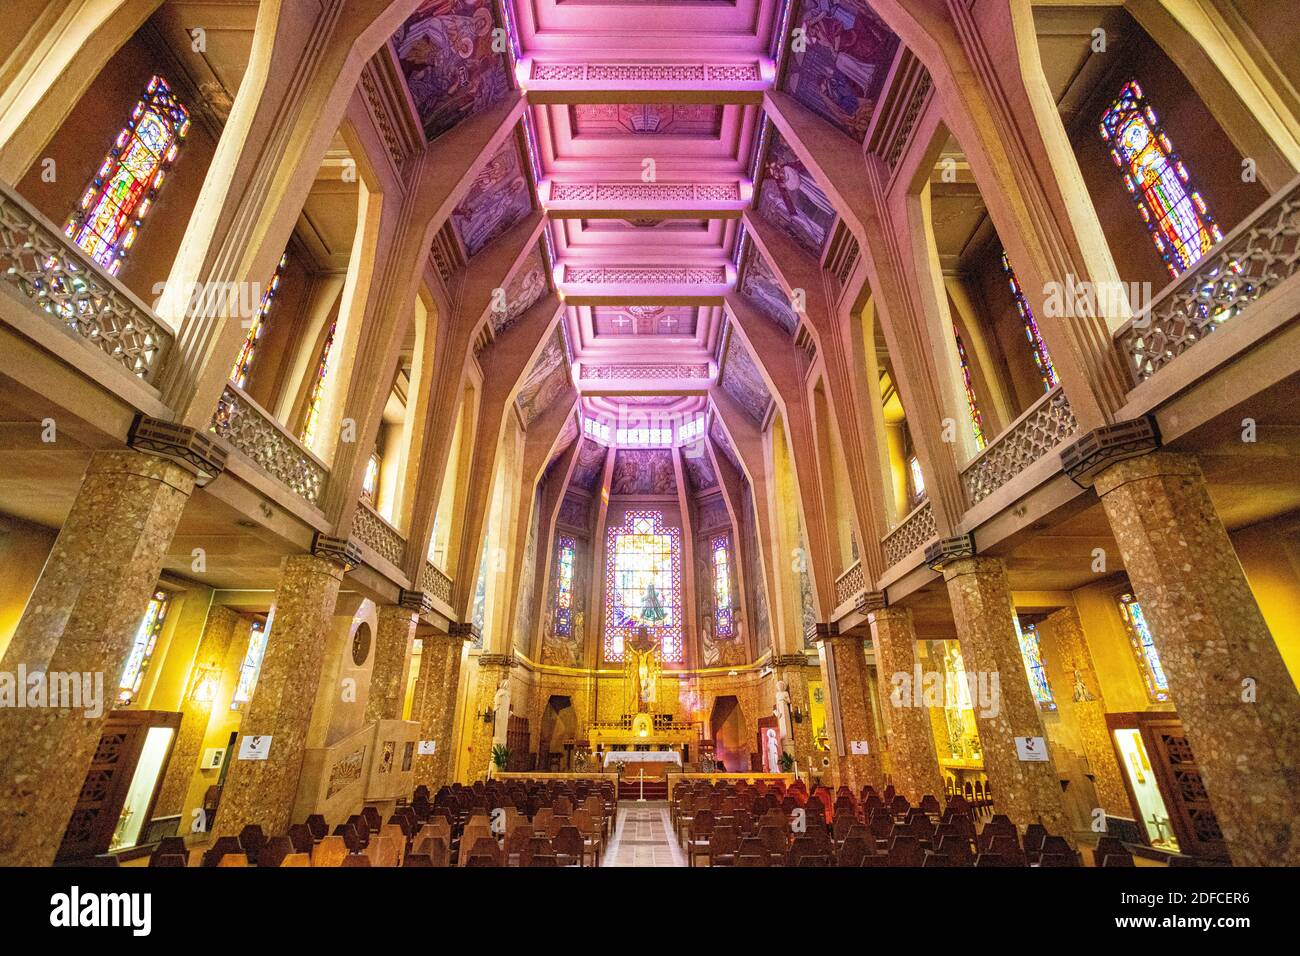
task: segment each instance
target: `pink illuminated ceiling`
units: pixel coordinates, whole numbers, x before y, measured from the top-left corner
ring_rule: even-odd
[[[526,99],[525,121],[484,170],[454,214],[439,265],[445,277],[462,268],[537,207],[546,213],[545,238],[508,285],[508,310],[496,324],[499,335],[539,296],[554,287],[565,300],[562,334],[566,362],[531,373],[528,409],[533,416],[542,403],[575,387],[583,414],[617,422],[642,412],[689,417],[707,409],[707,389],[718,384],[758,423],[772,407],[755,360],[727,327],[725,295],[747,296],[780,330],[793,337],[800,322],[774,268],[742,234],[745,210],[776,227],[814,258],[825,255],[838,220],[833,205],[791,148],[763,116],[764,95],[779,90],[789,94],[835,132],[861,141],[882,93],[899,45],[863,0],[503,0],[425,0],[389,46],[408,87],[409,102],[430,142],[520,90]],[[504,55],[492,42],[495,27],[507,27],[511,41]],[[805,38],[797,51],[783,41],[797,27]]]

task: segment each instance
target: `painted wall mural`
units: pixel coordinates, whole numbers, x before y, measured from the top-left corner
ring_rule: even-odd
[[[807,559],[808,551],[801,518],[800,523],[800,552],[802,559],[799,565],[799,576],[801,619],[803,631],[803,643],[806,648],[816,648],[815,634],[817,622],[817,616]]]
[[[492,52],[492,31],[495,25],[491,0],[426,0],[392,37],[392,43],[428,140],[432,141],[464,120],[482,112],[502,99],[511,89],[505,55]]]
[[[771,399],[761,375],[748,350],[734,332],[729,341],[722,370],[721,387],[737,401],[756,424],[761,424],[766,415]]]
[[[884,82],[898,46],[898,39],[862,0],[806,0],[801,9],[799,23],[806,29],[806,42],[801,52],[792,48],[783,88],[806,106],[858,141],[863,142]]]
[[[682,448],[683,471],[689,490],[694,493],[715,487],[719,483],[711,460],[708,456],[703,439]]]
[[[517,652],[531,657],[531,644],[538,618],[536,594],[538,589],[537,580],[540,575],[536,552],[541,510],[541,490],[540,485],[534,496],[532,514],[526,539],[516,610],[513,646]]]
[[[748,483],[746,481],[743,492],[743,534],[746,547],[742,556],[746,563],[745,568],[750,604],[753,614],[756,653],[761,655],[771,647],[771,633],[769,607],[767,600],[766,585],[761,565],[761,554],[759,550],[756,518],[754,506]]]
[[[520,414],[526,427],[530,427],[540,414],[554,402],[569,385],[566,353],[561,335],[557,329],[535,362],[516,399]]]
[[[772,127],[770,146],[762,168],[758,211],[764,218],[783,231],[812,255],[819,258],[830,235],[836,218],[834,207],[817,184],[811,174],[778,132]]]
[[[721,130],[723,106],[708,104],[584,104],[571,106],[571,123],[575,135],[674,135],[678,136],[717,137]]]
[[[589,492],[595,492],[603,476],[607,451],[606,447],[591,439],[584,438],[578,452],[578,460],[574,467],[571,479],[571,485]]]
[[[534,249],[505,286],[505,311],[492,313],[493,331],[498,335],[512,326],[533,305],[549,291],[550,283],[543,255],[539,247]]]
[[[711,425],[710,436],[719,452],[725,456],[740,475],[745,475],[738,456],[731,444],[726,432],[716,418]]]
[[[740,291],[752,300],[757,307],[788,334],[793,335],[797,328],[799,320],[778,279],[757,247],[751,243],[748,250]]]
[[[699,530],[712,530],[730,526],[730,517],[724,500],[721,494],[716,494],[701,502],[697,511],[696,523]]]
[[[611,495],[670,495],[676,493],[676,483],[671,451],[667,449],[617,449],[611,484]]]
[[[557,535],[554,552],[551,556],[550,593],[547,600],[540,663],[558,666],[574,667],[582,665],[587,627],[587,585],[590,577],[589,562],[590,547],[587,541],[579,536]],[[569,585],[567,607],[563,607],[562,592],[567,579]],[[565,568],[565,561],[571,562],[570,568]]]
[[[587,528],[590,522],[591,508],[591,500],[581,495],[571,493],[566,495],[562,502],[557,519],[559,523],[578,528]]]
[[[467,259],[472,257],[494,240],[524,219],[533,208],[531,191],[520,161],[520,155],[515,139],[512,135],[480,171],[460,204],[452,213],[453,228],[463,247]]]
[[[719,619],[712,545],[710,537],[700,537],[696,543],[696,588],[698,612],[697,616],[701,639],[701,650],[703,665],[707,667],[718,667],[739,665],[746,662],[745,644],[740,628],[729,625],[730,635],[724,635],[719,625]],[[727,595],[735,595],[734,588]],[[727,620],[737,620],[732,615]]]

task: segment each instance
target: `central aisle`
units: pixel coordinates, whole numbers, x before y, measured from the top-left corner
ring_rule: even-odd
[[[643,803],[628,801],[621,803],[617,812],[614,832],[608,849],[603,857],[601,865],[612,867],[686,867],[686,859],[674,836],[666,801],[647,801]]]

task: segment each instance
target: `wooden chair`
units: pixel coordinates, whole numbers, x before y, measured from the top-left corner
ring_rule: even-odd
[[[740,836],[735,826],[716,826],[710,836],[706,850],[710,867],[734,865],[740,845]]]
[[[558,831],[552,839],[557,866],[585,865],[586,846],[582,835],[576,827],[570,824],[566,824],[559,827]]]
[[[344,860],[349,854],[348,848],[343,838],[339,836],[325,836],[313,848],[311,852],[311,866],[316,867],[338,867],[342,865]]]

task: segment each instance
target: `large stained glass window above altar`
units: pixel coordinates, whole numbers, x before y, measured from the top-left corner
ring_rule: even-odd
[[[607,540],[606,583],[606,619],[604,637],[604,656],[607,661],[623,661],[625,648],[643,626],[650,639],[660,642],[662,661],[676,663],[683,661],[681,542],[680,529],[665,526],[662,512],[632,510],[625,513],[623,525],[609,528]]]

